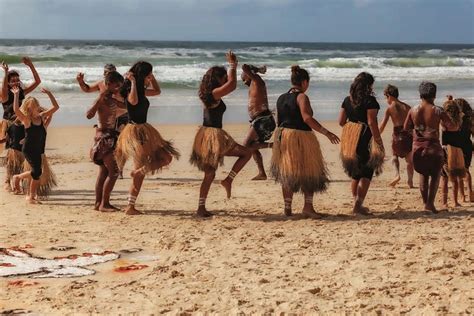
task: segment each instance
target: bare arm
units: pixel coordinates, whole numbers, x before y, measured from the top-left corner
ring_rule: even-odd
[[[76,80],[77,80],[82,91],[87,93],[91,92],[100,91],[100,85],[101,81],[97,81],[97,82],[91,85],[88,85],[84,80],[84,74],[82,73],[78,73]]]
[[[339,114],[338,121],[339,125],[342,127],[346,124],[347,120],[347,116],[345,111],[342,107]]]
[[[149,80],[150,84],[151,82],[152,89],[146,89],[145,91],[145,95],[148,96],[156,96],[161,94],[161,90],[158,82],[156,78],[153,74],[151,74]]]
[[[414,124],[412,116],[412,112],[411,109],[408,113],[408,114],[404,123],[404,130],[412,130],[414,128]]]
[[[91,107],[87,110],[86,114],[86,118],[88,119],[92,119],[96,114],[100,105],[103,101],[104,95],[102,92],[96,99]]]
[[[226,83],[212,91],[213,98],[216,100],[220,100],[223,97],[229,94],[236,89],[237,86],[236,69],[238,63],[237,58],[232,52],[233,51],[229,51],[226,55],[226,57],[230,65],[228,72],[228,79]]]
[[[131,104],[130,105],[134,106],[138,104],[138,96],[135,78],[133,74],[129,72],[126,76],[129,81],[130,79],[131,85],[130,91],[127,97],[127,101]]]
[[[314,119],[313,115],[313,111],[310,104],[309,98],[304,94],[302,93],[298,95],[297,100],[298,106],[302,115],[302,117],[305,123],[314,130],[326,136],[331,142],[331,143],[335,144],[339,143],[339,138],[334,134],[329,131],[322,126],[318,121]]]
[[[371,131],[375,141],[383,148],[383,144],[382,140],[378,126],[377,117],[378,109],[368,109],[367,111],[368,125]]]
[[[38,87],[41,82],[40,76],[39,75],[33,63],[29,57],[24,57],[23,56],[22,61],[25,65],[29,67],[32,73],[34,78],[34,82],[30,85],[24,89],[24,94],[26,95],[30,93],[35,90],[37,86]]]
[[[262,81],[261,77],[260,76],[256,74],[256,67],[246,64],[245,63],[242,67],[242,71],[253,81],[260,82],[258,81]]]
[[[459,130],[460,126],[452,121],[448,114],[446,112],[442,111],[440,115],[440,120],[443,127],[448,131],[455,131]]]
[[[4,79],[2,84],[2,88],[0,92],[0,102],[6,102],[8,98],[8,93],[9,89],[8,82],[8,72],[9,68],[7,64],[6,64],[3,60],[1,66],[4,71]]]
[[[26,128],[28,128],[30,125],[30,121],[27,116],[26,117],[20,109],[19,102],[19,97],[20,89],[17,87],[16,87],[12,89],[12,91],[14,95],[14,99],[13,106],[16,117],[20,120],[25,127]]]
[[[52,93],[48,90],[42,87],[41,92],[42,92],[48,95],[49,98],[52,104],[51,108],[39,114],[45,118],[43,122],[43,123],[46,129],[48,127],[52,119],[53,114],[59,109],[59,105],[56,99]]]
[[[380,123],[379,131],[380,129],[380,134],[382,134],[390,117],[389,108],[387,108],[385,112],[384,118],[381,124]]]

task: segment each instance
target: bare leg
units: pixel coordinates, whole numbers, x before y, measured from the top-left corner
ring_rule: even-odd
[[[356,201],[357,197],[357,190],[359,183],[360,180],[358,180],[352,179],[351,184],[351,192],[353,197],[353,201]]]
[[[413,155],[411,151],[406,158],[407,168],[407,172],[408,178],[407,183],[409,187],[410,188],[414,188],[413,181],[414,172],[413,159]]]
[[[452,182],[453,188],[453,198],[455,206],[456,207],[460,207],[461,205],[458,200],[458,196],[459,186],[458,177],[455,177]]]
[[[99,173],[96,181],[95,190],[96,199],[95,202],[94,210],[99,210],[101,202],[102,202],[103,191],[104,183],[107,177],[108,173],[107,169],[104,165],[100,165],[102,166],[99,166]]]
[[[259,173],[251,180],[266,180],[267,176],[264,168],[262,156],[258,149],[264,148],[268,147],[268,144],[260,144],[257,142],[258,136],[254,128],[251,127],[246,138],[244,142],[244,146],[251,150],[253,158],[257,165]]]
[[[213,215],[211,212],[207,211],[205,204],[211,184],[215,178],[216,173],[216,169],[209,167],[210,168],[206,168],[203,180],[200,188],[199,203],[197,211],[197,216],[202,217],[209,217]]]
[[[468,190],[469,198],[470,202],[474,202],[474,197],[473,193],[474,193],[472,189],[472,179],[471,174],[469,170],[467,170],[466,177]]]
[[[12,176],[11,186],[12,184],[12,192],[15,194],[21,194],[21,189],[20,185],[21,181],[26,180],[31,181],[32,177],[31,176],[31,172],[29,171],[27,171],[20,174]]]
[[[370,186],[371,180],[367,178],[361,178],[357,187],[357,193],[356,198],[353,209],[353,213],[358,214],[366,215],[370,215],[371,214],[368,209],[369,208],[363,207],[363,203],[367,194],[368,190]]]
[[[425,176],[420,174],[420,191],[425,209],[426,207],[426,206],[428,202],[429,181],[429,176]]]
[[[118,209],[110,204],[110,196],[115,184],[117,179],[119,175],[119,170],[113,154],[111,154],[104,157],[104,165],[107,172],[107,176],[103,185],[103,191],[99,209],[101,212],[114,211]]]
[[[441,176],[439,171],[436,175],[431,177],[431,180],[429,184],[428,197],[427,205],[426,209],[436,214],[438,211],[435,206],[434,204],[437,192],[439,187],[440,178]]]
[[[228,198],[232,197],[231,196],[232,183],[234,178],[250,159],[251,157],[251,150],[238,144],[225,155],[227,156],[235,156],[239,157],[232,168],[231,172],[229,174],[220,184],[226,189],[227,197]]]
[[[443,176],[442,177],[442,200],[443,208],[448,209],[448,178]]]
[[[461,198],[462,197],[462,202],[468,202],[467,197],[465,194],[464,185],[464,181],[463,177],[459,177],[458,180],[458,186]]]
[[[396,177],[389,183],[389,186],[394,187],[398,184],[401,178],[400,175],[400,167],[399,160],[397,156],[393,156],[392,160],[392,164],[394,165],[396,173]]]
[[[315,219],[319,219],[323,217],[317,213],[314,209],[313,203],[313,199],[314,193],[312,192],[304,192],[304,196],[305,200],[304,205],[302,212],[302,213],[305,217]]]
[[[32,204],[41,204],[37,199],[37,190],[39,186],[39,182],[41,181],[37,180],[31,179],[30,184],[29,194],[27,198],[26,198],[29,203]]]
[[[139,215],[143,213],[139,211],[135,208],[135,202],[141,188],[146,172],[145,168],[144,167],[140,167],[131,172],[132,182],[132,184],[129,190],[128,206],[125,210],[125,214],[130,215]]]
[[[293,192],[287,188],[286,188],[282,186],[282,191],[285,205],[284,212],[286,216],[291,216],[292,214],[292,206]]]

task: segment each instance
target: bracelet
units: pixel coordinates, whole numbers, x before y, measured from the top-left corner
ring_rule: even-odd
[[[231,70],[236,70],[237,66],[237,63],[230,63],[229,66]]]

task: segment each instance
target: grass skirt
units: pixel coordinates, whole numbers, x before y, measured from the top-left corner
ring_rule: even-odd
[[[147,123],[141,124],[134,124],[128,123],[119,135],[115,152],[115,155],[118,166],[122,170],[126,162],[129,158],[133,159],[136,168],[140,168],[144,167],[146,172],[154,173],[170,163],[173,157],[179,159],[180,155],[178,151],[173,147],[171,142],[164,140],[158,131],[151,125]]]
[[[447,145],[447,168],[449,177],[463,177],[466,175],[466,171],[464,157],[463,152],[461,148],[449,145]]]
[[[11,122],[8,121],[3,119],[3,120],[0,121],[0,139],[2,139],[6,136],[6,132],[7,132],[9,125],[10,127]],[[5,143],[1,144],[0,145],[0,153],[2,153],[5,148]]]
[[[57,186],[57,182],[56,177],[49,164],[46,155],[42,154],[42,172],[41,176],[39,180],[39,185],[37,193],[38,197],[46,197],[50,195],[52,188]],[[22,186],[23,184],[23,189],[25,193],[28,192],[29,187],[30,183],[30,180],[24,180]],[[25,158],[23,169],[24,172],[31,170],[31,167]]]
[[[11,148],[9,148],[6,152],[6,156],[4,157],[2,162],[2,166],[6,168],[6,174],[7,178],[11,180],[12,177],[23,172],[23,170],[25,158],[22,152]]]
[[[218,166],[223,164],[224,156],[230,150],[235,147],[236,143],[233,139],[227,132],[220,128],[209,127],[201,126],[198,131],[194,139],[193,150],[190,159],[190,164],[197,166],[199,170],[203,171],[207,168],[217,169]]]
[[[385,151],[383,147],[381,146],[372,138],[370,145],[370,158],[368,162],[368,166],[374,170],[376,176],[380,175],[382,173],[385,155]]]
[[[322,192],[326,190],[329,182],[328,171],[322,155],[320,145],[316,136],[312,131],[305,131],[293,129],[282,128],[278,128],[275,133],[272,155],[271,167],[270,172],[277,182],[281,183],[284,188],[287,188],[294,192]]]

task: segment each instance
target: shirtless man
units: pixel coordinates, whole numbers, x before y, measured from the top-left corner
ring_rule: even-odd
[[[241,78],[245,85],[249,86],[249,96],[248,111],[250,118],[251,127],[243,146],[245,146],[253,151],[252,155],[258,167],[259,174],[251,180],[266,180],[267,176],[264,169],[262,156],[258,149],[267,148],[271,148],[272,144],[270,143],[266,143],[271,137],[276,125],[275,121],[271,112],[269,109],[265,82],[257,73],[266,73],[266,68],[265,66],[258,68],[251,65],[244,64],[242,67],[243,72]]]
[[[429,82],[422,82],[419,87],[420,97],[421,101],[420,105],[411,108],[407,116],[404,126],[405,131],[414,129],[413,140],[413,162],[414,168],[420,175],[420,190],[425,210],[437,213],[439,213],[434,204],[440,181],[441,171],[444,161],[444,154],[441,145],[439,132],[440,122],[447,128],[454,128],[455,125],[443,109],[434,105],[434,101],[436,97],[436,84]]]
[[[118,135],[116,128],[116,120],[121,114],[126,112],[126,108],[122,98],[118,99],[115,97],[118,93],[124,82],[124,78],[116,71],[111,71],[106,74],[104,82],[105,91],[103,90],[92,106],[87,112],[87,118],[91,119],[98,113],[98,126],[96,129],[96,135],[94,139],[94,144],[91,150],[91,158],[95,164],[99,165],[100,169],[95,188],[96,193],[95,210],[106,212],[119,210],[110,204],[110,195],[112,190],[119,175],[119,170],[115,159],[114,152],[117,141]]]
[[[397,87],[389,84],[385,89],[384,92],[388,106],[385,112],[384,118],[380,126],[380,133],[384,133],[383,132],[389,119],[391,119],[393,124],[392,145],[392,149],[393,155],[392,162],[396,170],[396,176],[389,184],[389,186],[394,187],[398,184],[401,179],[400,174],[400,169],[399,158],[405,158],[407,164],[408,184],[409,188],[414,188],[413,183],[413,176],[414,172],[412,160],[412,146],[413,138],[411,130],[407,131],[403,130],[403,125],[411,108],[408,104],[402,102],[398,99],[399,93]]]
[[[105,64],[103,73],[104,79],[96,82],[91,85],[87,84],[84,80],[84,73],[79,72],[76,78],[79,84],[82,91],[87,93],[96,92],[102,93],[107,90],[105,82],[105,78],[108,73],[116,70],[115,65],[111,64]],[[125,126],[128,122],[128,113],[124,112],[122,115],[118,116],[115,125],[116,130],[120,133]],[[119,90],[113,95],[117,100],[121,100],[122,98]],[[123,179],[122,170],[120,170],[120,178]]]

